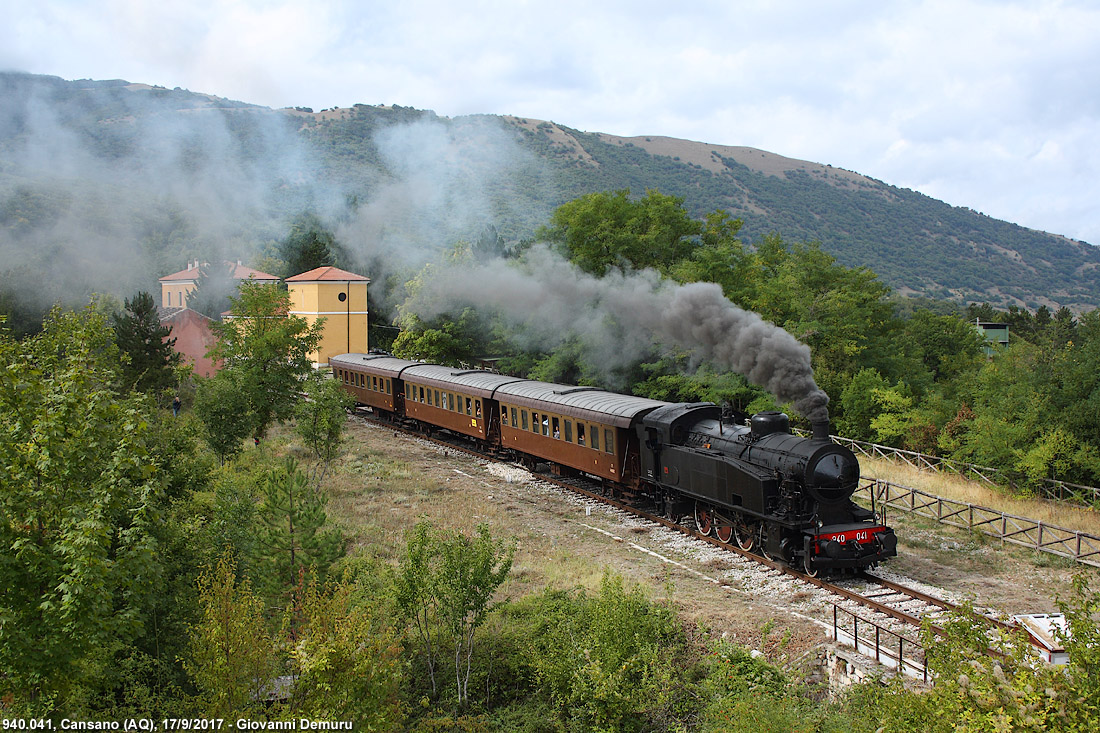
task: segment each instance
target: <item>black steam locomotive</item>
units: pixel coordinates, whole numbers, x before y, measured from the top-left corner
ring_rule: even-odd
[[[823,570],[860,569],[896,555],[897,540],[892,529],[874,522],[874,514],[851,501],[861,475],[857,458],[851,451],[830,441],[827,422],[815,425],[812,439],[791,434],[786,414],[771,412],[754,415],[746,427],[723,421],[720,409],[711,403],[670,404],[647,413],[638,427],[642,444],[642,479],[655,485],[659,501],[672,508],[671,514],[685,513],[692,501],[697,528],[725,542],[735,541],[743,550],[759,549],[765,556],[799,565],[812,576]]]
[[[546,461],[557,474],[583,474],[599,481],[607,494],[649,500],[671,519],[693,515],[700,531],[811,572],[864,569],[896,554],[896,537],[891,529],[875,521],[874,514],[851,501],[861,473],[855,454],[829,440],[827,423],[816,425],[811,439],[791,434],[786,414],[758,413],[747,422],[726,417],[713,403],[673,404],[601,390],[527,380],[476,370],[463,370],[414,362],[378,354],[345,354],[329,359],[335,377],[356,400],[385,418],[414,426],[428,432],[445,431],[475,442],[496,453],[531,465]]]

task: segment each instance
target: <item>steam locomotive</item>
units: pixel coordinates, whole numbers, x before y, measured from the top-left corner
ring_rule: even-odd
[[[753,415],[746,425],[711,403],[670,403],[600,390],[521,379],[480,370],[459,369],[404,360],[383,354],[343,354],[329,359],[334,376],[359,404],[370,408],[382,418],[414,426],[426,432],[443,431],[473,441],[493,453],[531,465],[546,461],[557,475],[582,474],[599,482],[605,494],[650,503],[672,520],[692,515],[700,532],[804,569],[808,573],[851,571],[869,567],[896,555],[896,536],[891,528],[875,521],[875,514],[851,501],[860,476],[858,460],[851,451],[830,441],[827,423],[815,424],[810,439],[792,435],[786,414],[770,412]]]

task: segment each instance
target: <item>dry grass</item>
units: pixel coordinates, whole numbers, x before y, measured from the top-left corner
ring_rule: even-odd
[[[985,507],[1009,514],[1040,521],[1044,523],[1100,536],[1100,512],[1066,503],[1020,497],[1009,494],[1006,490],[969,480],[950,474],[919,470],[907,465],[886,460],[860,457],[863,475],[956,501]]]

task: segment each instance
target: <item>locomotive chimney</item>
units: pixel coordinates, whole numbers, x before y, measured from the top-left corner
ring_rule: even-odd
[[[816,421],[811,424],[812,434],[812,440],[830,442],[829,423],[826,419],[825,421]]]

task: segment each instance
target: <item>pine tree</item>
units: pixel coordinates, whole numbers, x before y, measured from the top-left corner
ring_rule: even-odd
[[[175,338],[170,338],[171,328],[160,323],[153,297],[148,292],[140,291],[131,299],[125,300],[125,312],[112,318],[116,344],[125,356],[122,368],[122,385],[131,390],[149,393],[162,393],[175,387],[177,380],[174,369],[180,365],[181,355],[174,350]]]
[[[268,472],[261,489],[262,504],[258,511],[259,523],[256,536],[260,554],[258,565],[266,566],[262,577],[267,578],[271,595],[278,595],[288,591],[298,583],[300,573],[307,571],[316,576],[323,577],[331,564],[343,554],[343,537],[338,530],[326,527],[327,517],[324,509],[325,497],[310,486],[307,477],[298,467],[294,459],[288,458],[283,467]]]

